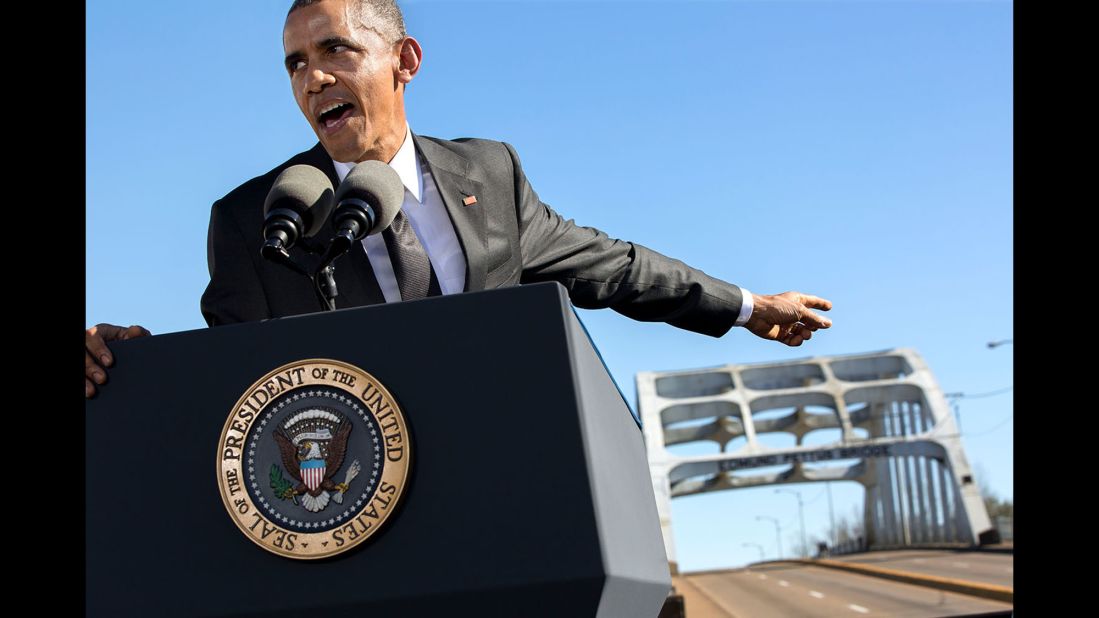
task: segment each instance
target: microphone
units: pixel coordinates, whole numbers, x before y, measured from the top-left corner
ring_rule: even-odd
[[[397,172],[388,165],[379,161],[363,161],[354,167],[339,186],[334,197],[336,208],[332,223],[338,232],[329,248],[329,256],[341,255],[350,249],[352,243],[366,236],[380,232],[388,227],[400,211],[404,196],[404,186]]]
[[[404,186],[397,172],[388,165],[379,161],[366,161],[357,164],[341,182],[332,201],[336,204],[332,219],[337,232],[317,267],[315,279],[319,294],[325,299],[329,308],[335,309],[336,286],[332,262],[349,251],[353,243],[387,228],[400,211],[404,194]]]
[[[333,208],[333,187],[326,174],[313,166],[299,164],[287,168],[279,174],[267,196],[264,206],[265,220],[263,230],[265,241],[260,253],[267,259],[284,263],[288,258],[288,251],[301,239],[315,235],[320,229]]]

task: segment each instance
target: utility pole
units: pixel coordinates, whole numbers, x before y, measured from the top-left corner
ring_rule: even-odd
[[[965,393],[961,392],[953,392],[951,393],[945,393],[944,398],[948,399],[955,416],[956,423],[958,428],[958,432],[960,435],[962,430],[960,416],[960,411],[958,403],[958,399],[965,397]]]
[[[831,481],[827,481],[826,486],[828,499],[831,528],[831,536],[830,547],[834,548],[837,542],[836,529],[833,506],[832,494],[830,488]]]

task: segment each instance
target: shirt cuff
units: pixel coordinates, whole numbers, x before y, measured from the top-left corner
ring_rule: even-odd
[[[746,288],[740,287],[742,298],[742,303],[738,318],[734,323],[734,327],[743,326],[749,319],[752,313],[754,304],[752,294]]]

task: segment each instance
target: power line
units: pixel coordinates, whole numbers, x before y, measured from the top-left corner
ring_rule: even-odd
[[[961,393],[963,392],[945,394],[944,397],[953,398],[963,398],[967,399],[980,398],[994,396],[1008,392],[1012,390],[1013,386],[1008,387],[986,393],[973,394]]]
[[[803,503],[807,505],[810,504],[814,502],[820,498],[825,494],[825,490],[823,488],[819,494],[811,500],[810,500]]]
[[[984,435],[992,432],[998,429],[1013,419],[1013,414],[991,428],[981,432],[968,434],[963,434],[967,437],[974,437]]]

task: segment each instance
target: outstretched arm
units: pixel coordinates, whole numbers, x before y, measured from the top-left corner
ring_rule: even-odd
[[[523,172],[517,156],[511,146],[505,144],[512,164],[523,268],[521,283],[556,280],[566,287],[573,303],[580,308],[610,308],[631,318],[642,321],[662,321],[691,331],[719,337],[732,328],[739,314],[744,294],[739,287],[712,277],[678,260],[662,255],[639,244],[615,239],[594,228],[580,226],[562,217],[539,199]]]
[[[566,220],[539,199],[523,172],[517,155],[510,145],[505,144],[513,170],[523,267],[522,282],[557,280],[566,287],[573,303],[582,308],[610,308],[639,321],[663,321],[681,328],[717,337],[722,336],[735,325],[741,325],[760,337],[795,346],[810,338],[813,331],[831,326],[831,322],[818,316],[808,309],[830,310],[831,302],[814,296],[791,292],[770,296],[752,294],[735,285],[717,279],[680,261],[663,255],[638,244],[610,238],[604,232]],[[749,312],[747,303],[751,303],[749,318],[740,321],[742,310]]]

